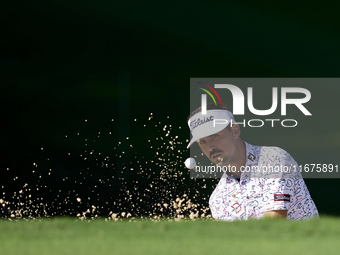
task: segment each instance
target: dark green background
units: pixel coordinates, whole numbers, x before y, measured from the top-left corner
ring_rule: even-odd
[[[173,195],[200,191],[196,201],[201,201],[210,194],[216,182],[209,180],[205,190],[202,180],[190,180],[178,159],[174,156],[169,157],[171,162],[179,162],[173,171],[182,172],[186,179],[179,181],[171,177],[171,171],[167,181],[159,179],[160,167],[153,165],[148,173],[143,174],[120,172],[124,166],[136,165],[135,155],[151,160],[155,157],[155,149],[150,150],[146,141],[162,135],[162,127],[153,127],[159,122],[171,124],[179,138],[184,144],[178,146],[184,159],[189,153],[185,148],[185,140],[190,138],[185,122],[189,111],[189,77],[339,77],[340,37],[338,31],[337,7],[324,2],[318,6],[307,3],[281,3],[245,1],[173,1],[169,2],[135,1],[14,1],[1,4],[0,17],[2,26],[0,43],[1,91],[1,175],[0,188],[5,194],[3,198],[14,203],[20,202],[12,195],[26,183],[33,187],[48,187],[30,191],[34,198],[43,197],[48,206],[48,214],[74,214],[87,208],[94,203],[102,206],[100,214],[106,215],[111,210],[130,210],[136,214],[150,213],[150,202],[169,200],[166,190],[170,190]],[[333,202],[337,196],[339,179],[306,179],[307,184],[321,213],[339,214],[339,205]],[[96,144],[89,142],[87,146],[101,152],[97,159],[101,163],[108,155],[114,167],[106,168],[83,160],[79,155],[84,153],[84,139],[97,139]],[[336,100],[339,90],[327,91],[332,94],[331,100],[326,96],[321,100],[314,101],[321,111],[326,104],[338,109],[339,104]],[[307,132],[306,144],[299,143],[299,150],[319,150],[320,155],[326,153],[327,143],[320,149]],[[80,204],[64,201],[78,196],[91,197],[91,202]],[[330,147],[335,156],[339,151],[339,132],[331,141]],[[134,201],[125,202],[126,190],[136,190]],[[144,190],[153,181],[161,188],[148,192]],[[98,179],[110,179],[111,186],[99,184]],[[137,203],[138,192],[146,195],[141,203]],[[326,123],[319,128],[326,133],[330,131]],[[131,137],[132,151],[125,140],[127,136]],[[119,141],[124,141],[119,149],[113,149]],[[39,165],[33,175],[33,161]],[[153,120],[148,122],[149,113],[155,114]],[[114,155],[127,151],[121,159]],[[336,110],[331,113],[335,119],[339,116]],[[142,210],[130,208],[133,203]],[[52,169],[52,175],[48,177],[48,169]],[[20,201],[26,203],[24,196]],[[142,127],[149,122],[148,128]],[[162,146],[155,142],[155,147]],[[63,180],[67,175],[68,181]]]

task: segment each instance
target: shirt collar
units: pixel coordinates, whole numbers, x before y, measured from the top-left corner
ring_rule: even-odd
[[[256,150],[256,146],[246,143],[248,142],[242,141],[245,143],[246,147],[246,166],[248,166],[257,165],[259,156]],[[224,173],[222,177],[223,180],[225,177],[225,181],[228,183],[232,182],[236,179],[226,174],[228,173]],[[244,175],[242,172],[241,176],[241,180]]]

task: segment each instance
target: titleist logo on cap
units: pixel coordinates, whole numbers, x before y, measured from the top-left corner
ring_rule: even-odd
[[[199,118],[197,119],[192,120],[190,123],[190,127],[191,131],[195,129],[197,127],[203,124],[208,122],[213,121],[214,116],[210,116],[206,118],[205,116],[203,119],[203,120]]]

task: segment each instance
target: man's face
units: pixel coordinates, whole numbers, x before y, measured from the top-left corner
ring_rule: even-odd
[[[214,164],[218,164],[220,166],[226,166],[233,163],[236,158],[236,139],[240,136],[234,132],[234,127],[232,128],[226,128],[221,131],[217,133],[203,138],[198,140],[198,144],[202,151]]]

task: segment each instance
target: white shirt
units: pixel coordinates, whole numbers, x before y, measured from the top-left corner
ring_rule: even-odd
[[[264,211],[277,210],[288,210],[287,218],[292,220],[303,219],[307,219],[313,217],[318,217],[318,211],[311,197],[300,172],[300,169],[295,161],[287,152],[282,149],[277,147],[255,146],[246,143],[246,163],[245,168],[241,175],[240,182],[230,177],[225,173],[220,180],[209,200],[209,204],[212,215],[215,219],[230,221],[235,220],[245,220],[249,218],[255,218],[259,219],[264,217]],[[275,169],[282,169],[276,172],[269,173],[269,169]],[[268,168],[268,172],[262,171]],[[281,167],[285,167],[284,172]],[[254,170],[259,168],[261,171]]]

